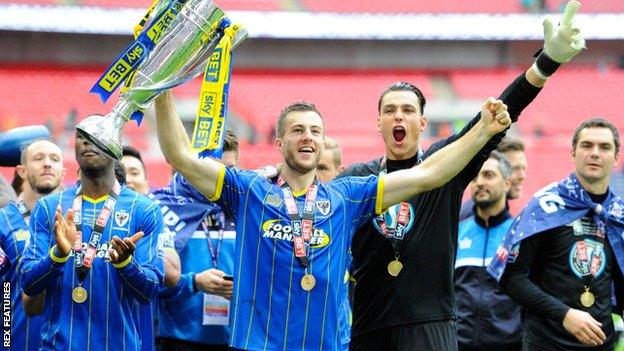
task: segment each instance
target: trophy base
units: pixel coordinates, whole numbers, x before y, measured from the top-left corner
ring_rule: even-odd
[[[124,122],[120,117],[111,116],[91,115],[76,125],[76,131],[99,149],[109,156],[117,160],[122,159],[121,130]]]

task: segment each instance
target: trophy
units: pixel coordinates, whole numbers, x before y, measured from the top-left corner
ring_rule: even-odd
[[[110,93],[117,87],[106,87],[124,74],[126,78],[132,69],[127,63],[142,55],[146,55],[134,70],[132,79],[121,92],[119,101],[107,116],[93,115],[80,122],[75,128],[87,139],[111,157],[118,159],[122,157],[121,134],[123,125],[136,115],[141,116],[143,110],[147,108],[160,92],[184,83],[202,73],[205,64],[221,39],[225,34],[225,30],[230,24],[223,11],[209,0],[171,0],[171,2],[161,2],[155,6],[160,17],[152,18],[152,26],[147,26],[143,34],[154,47],[150,49],[139,42],[140,35],[107,71],[91,90],[103,89]],[[248,35],[245,30],[234,31],[231,43],[232,49]]]

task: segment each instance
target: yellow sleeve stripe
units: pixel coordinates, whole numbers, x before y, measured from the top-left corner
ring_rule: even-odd
[[[377,195],[375,205],[375,211],[377,215],[379,215],[383,213],[385,209],[382,208],[383,202],[384,191],[384,187],[385,175],[383,175],[378,178],[377,191]]]
[[[118,263],[113,263],[113,266],[116,268],[122,268],[126,266],[130,263],[132,259],[132,255],[130,255],[127,259],[122,262]]]
[[[68,255],[64,257],[60,257],[56,256],[54,252],[56,248],[56,245],[55,245],[50,249],[49,253],[52,260],[53,261],[57,263],[65,263],[69,258],[69,253]]]
[[[214,195],[208,198],[209,201],[213,201],[213,202],[217,200],[221,197],[224,180],[225,172],[225,165],[221,164],[220,163],[220,168],[216,185]]]

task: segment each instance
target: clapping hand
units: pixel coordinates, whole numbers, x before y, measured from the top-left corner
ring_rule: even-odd
[[[55,219],[55,237],[57,253],[62,257],[66,257],[70,252],[74,244],[76,236],[76,227],[74,221],[74,214],[72,209],[69,209],[65,219],[62,215],[62,211],[60,205],[56,208]]]
[[[109,250],[109,254],[112,264],[118,264],[124,262],[134,253],[135,249],[135,243],[144,235],[142,231],[139,231],[132,236],[128,237],[122,239],[117,236],[114,236],[111,241],[111,249]]]

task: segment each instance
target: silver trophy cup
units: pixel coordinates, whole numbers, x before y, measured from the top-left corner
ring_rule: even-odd
[[[135,77],[129,88],[125,89],[120,95],[120,99],[109,114],[105,116],[93,115],[80,122],[76,128],[81,134],[111,157],[118,159],[122,157],[121,135],[123,126],[130,118],[133,113],[146,109],[161,91],[181,84],[203,73],[204,65],[217,45],[223,34],[220,28],[220,23],[225,17],[224,12],[209,0],[189,0],[183,6],[168,28],[164,33],[146,59],[137,67]],[[248,36],[245,30],[239,30],[233,40],[232,49]]]

